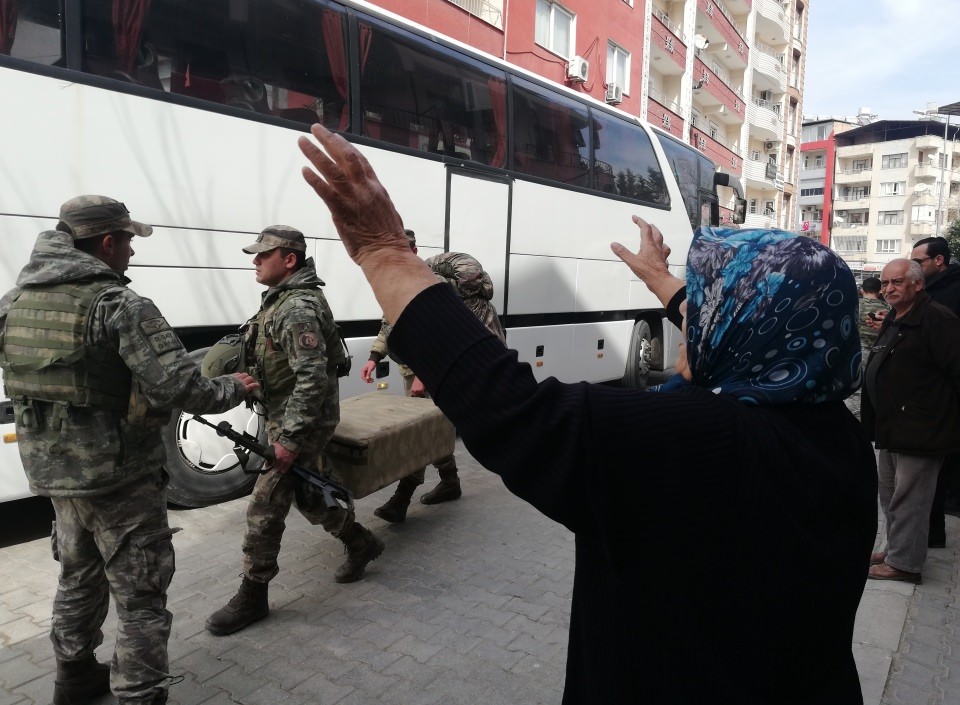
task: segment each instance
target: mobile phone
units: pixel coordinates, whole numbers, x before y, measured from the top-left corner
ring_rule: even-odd
[[[874,312],[870,312],[867,316],[870,320],[874,321],[878,321],[879,319]]]

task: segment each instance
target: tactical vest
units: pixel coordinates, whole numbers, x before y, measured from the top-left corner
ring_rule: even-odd
[[[258,313],[248,333],[252,339],[252,356],[245,356],[249,373],[261,383],[261,396],[268,407],[288,397],[295,387],[295,372],[289,366],[287,354],[275,343],[274,319],[277,311],[286,300],[294,296],[310,297],[317,300],[325,309],[323,293],[318,289],[289,289],[280,293],[272,304]],[[337,328],[330,318],[331,322],[321,320],[321,328],[328,357],[326,370],[328,375],[339,375],[337,370],[348,362]],[[257,367],[251,367],[249,363],[254,363]]]
[[[85,345],[85,334],[90,311],[102,293],[118,284],[113,278],[80,284],[60,284],[48,287],[23,289],[11,305],[3,332],[0,360],[7,395],[14,398],[70,403],[74,406],[126,410],[129,404],[131,381],[131,373],[115,350]]]

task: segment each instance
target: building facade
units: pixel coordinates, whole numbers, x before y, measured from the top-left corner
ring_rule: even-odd
[[[908,257],[916,240],[941,234],[958,215],[960,204],[960,127],[933,120],[899,121],[882,120],[864,125],[838,121],[808,121],[804,126],[804,142],[801,147],[805,168],[800,171],[800,229],[819,220],[821,240],[838,252],[854,270],[866,274],[879,272],[886,263],[898,257]]]
[[[616,106],[692,144],[710,158],[720,170],[742,178],[747,200],[747,227],[795,228],[798,220],[797,196],[802,100],[809,0],[455,0],[372,0],[378,6],[549,79]]]

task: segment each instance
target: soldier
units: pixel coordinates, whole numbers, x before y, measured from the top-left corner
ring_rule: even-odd
[[[313,524],[319,524],[345,544],[348,558],[335,572],[336,583],[359,581],[367,564],[382,554],[384,543],[356,521],[352,510],[326,508],[322,502],[312,502],[303,483],[288,471],[294,463],[322,471],[322,453],[340,419],[337,368],[347,360],[331,310],[320,288],[324,284],[317,276],[313,259],[306,257],[306,241],[301,231],[280,224],[264,228],[256,242],[242,251],[255,255],[256,281],[267,286],[258,314],[245,325],[242,363],[261,384],[261,400],[266,408],[268,437],[276,456],[270,471],[258,477],[247,508],[247,529],[242,546],[244,556],[242,585],[229,603],[209,617],[205,626],[213,635],[229,635],[269,615],[267,586],[279,570],[277,561],[286,517],[295,500],[299,511]]]
[[[174,571],[174,553],[166,510],[164,456],[161,432],[173,407],[200,413],[220,413],[237,405],[258,386],[247,373],[205,379],[153,302],[130,291],[124,273],[134,252],[130,240],[151,235],[152,227],[131,220],[125,204],[101,195],[76,196],[62,205],[56,229],[40,233],[27,266],[20,273],[16,287],[0,301],[1,361],[7,394],[13,399],[19,451],[33,493],[50,497],[55,511],[54,556],[61,563],[58,589],[54,599],[51,638],[58,665],[53,700],[55,705],[86,703],[113,690],[122,704],[165,704],[169,683],[167,645],[172,617],[166,608],[167,590]],[[102,627],[112,592],[120,624],[111,668],[97,661],[93,650],[103,642]]]
[[[478,261],[465,253],[447,252],[428,258],[426,262],[439,278],[453,286],[464,302],[484,324],[492,332],[505,342],[505,334],[495,308],[491,302],[493,295],[493,282]],[[373,511],[375,515],[389,522],[396,523],[403,522],[413,493],[425,480],[425,468],[420,468],[399,481],[394,494],[385,504]],[[462,494],[455,457],[450,455],[434,463],[439,473],[440,481],[436,487],[422,496],[420,502],[429,505],[458,499]],[[377,363],[388,354],[387,337],[391,326],[384,320],[377,338],[370,351],[370,358],[361,371],[361,378],[368,383],[373,383],[373,373]],[[409,396],[424,397],[426,393],[423,384],[409,367],[399,364],[399,371],[404,381],[405,393]],[[406,228],[405,233],[409,241],[411,250],[417,252],[415,232]]]

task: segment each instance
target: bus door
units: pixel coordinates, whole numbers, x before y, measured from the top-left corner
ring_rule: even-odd
[[[448,171],[446,226],[446,250],[469,254],[478,260],[493,280],[494,286],[494,306],[502,316],[505,312],[511,194],[511,181],[505,178],[480,172],[450,167]]]

